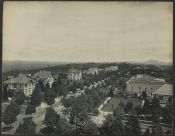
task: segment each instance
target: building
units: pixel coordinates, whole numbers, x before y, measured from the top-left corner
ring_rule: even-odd
[[[90,68],[86,71],[84,73],[95,75],[96,73],[98,76],[98,68],[97,67],[93,67],[91,68]]]
[[[141,95],[143,91],[146,91],[147,95],[150,96],[151,96],[154,91],[161,87],[165,84],[165,80],[163,79],[161,79],[153,77],[146,75],[137,75],[135,76],[130,78],[129,81],[126,82],[126,91],[130,94],[135,94],[135,92],[138,96]]]
[[[54,77],[52,75],[50,71],[46,71],[42,70],[44,71],[40,71],[34,74],[33,78],[37,80],[39,80],[43,81],[44,87],[48,82],[50,87],[51,88],[54,81]]]
[[[70,69],[67,76],[68,80],[82,80],[82,73],[80,69]]]
[[[118,70],[118,66],[117,65],[115,66],[110,66],[105,68],[105,71],[114,71]]]
[[[153,95],[159,98],[161,104],[162,103],[167,103],[169,99],[169,98],[173,96],[173,85],[171,84],[166,84],[164,85],[155,91],[154,90]]]
[[[12,78],[3,82],[3,84],[7,85],[7,89],[11,91],[17,92],[19,91],[23,91],[26,96],[30,96],[32,93],[35,87],[36,82],[35,80],[30,78],[23,75],[19,75],[18,77]]]

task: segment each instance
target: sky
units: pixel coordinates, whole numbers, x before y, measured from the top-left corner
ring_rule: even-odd
[[[3,60],[19,60],[42,61],[81,62],[110,62],[133,61],[141,62],[149,60],[156,60],[166,62],[173,62],[173,52],[172,48],[173,44],[173,6],[172,2],[20,2],[4,1],[3,18]]]

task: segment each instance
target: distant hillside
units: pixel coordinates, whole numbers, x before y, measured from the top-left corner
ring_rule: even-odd
[[[37,69],[46,67],[59,66],[57,65],[68,64],[65,62],[48,62],[32,61],[3,61],[2,66],[2,71],[3,73],[16,70],[24,70]]]
[[[144,63],[144,64],[148,64],[161,65],[171,65],[173,64],[169,62],[165,62],[154,60],[149,60],[145,62]]]

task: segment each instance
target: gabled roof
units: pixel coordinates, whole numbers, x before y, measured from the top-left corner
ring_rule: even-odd
[[[164,79],[154,78],[156,77],[144,76],[137,76],[139,77],[134,77],[130,78],[130,80],[126,83],[129,84],[139,84],[154,85],[164,85],[165,84],[165,80]]]
[[[51,73],[50,71],[40,71],[36,73],[35,74],[33,77],[34,78],[47,79]]]
[[[82,71],[79,69],[71,69],[70,68],[69,73],[80,73]]]
[[[164,85],[158,89],[154,92],[152,93],[154,94],[161,95],[165,95],[172,96],[173,94],[173,86],[170,84],[166,84]]]
[[[26,84],[30,82],[34,82],[35,84],[36,81],[28,77],[21,75],[20,76],[7,80],[2,83],[4,83],[8,84],[9,83],[17,83]]]

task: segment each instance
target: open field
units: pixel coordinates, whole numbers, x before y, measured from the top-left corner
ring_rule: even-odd
[[[102,108],[102,111],[111,112],[113,112],[112,104],[115,109],[121,101],[122,102],[125,104],[130,101],[134,104],[132,105],[135,106],[141,104],[141,100],[130,99],[124,98],[115,97],[111,98],[109,102]]]

